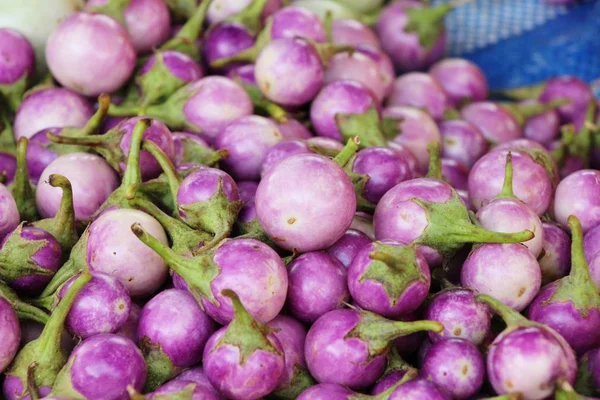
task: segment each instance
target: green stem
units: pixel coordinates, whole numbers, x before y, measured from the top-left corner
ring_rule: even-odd
[[[264,28],[260,31],[254,44],[252,47],[245,49],[229,57],[225,57],[211,62],[210,67],[214,69],[218,69],[223,68],[232,63],[240,62],[247,63],[254,63],[262,50],[271,40],[272,17],[269,17]]]
[[[304,38],[304,40],[308,41],[315,49],[319,55],[321,60],[324,65],[334,56],[339,53],[346,52],[351,52],[355,50],[354,46],[347,45],[343,45],[331,43],[318,43],[310,39]]]
[[[577,217],[573,215],[568,217],[568,224],[570,228],[572,237],[571,246],[571,268],[568,279],[572,281],[575,287],[586,288],[588,293],[595,297],[599,297],[586,260],[583,249],[583,235],[581,223]]]
[[[123,177],[122,186],[128,188],[130,185],[142,183],[142,176],[140,166],[140,152],[144,135],[152,120],[143,118],[145,119],[138,120],[133,130],[131,137],[129,153],[127,159],[126,169]]]
[[[476,295],[476,301],[486,304],[495,312],[499,315],[508,326],[515,326],[520,325],[528,321],[523,315],[507,306],[503,303],[493,297],[486,295]]]
[[[56,352],[61,350],[61,339],[64,328],[64,323],[68,315],[72,305],[78,293],[92,278],[91,274],[85,272],[75,280],[52,314],[45,326],[38,340],[40,344],[39,351],[38,362],[43,365],[47,365],[53,361]]]
[[[56,293],[54,294],[46,297],[35,299],[30,300],[29,302],[36,307],[40,307],[49,311],[52,311],[56,306],[58,302],[58,294]]]
[[[359,149],[360,141],[357,135],[356,137],[350,138],[345,146],[333,159],[339,166],[343,168],[350,160],[356,153]]]
[[[442,178],[442,166],[440,154],[441,148],[439,142],[433,142],[428,143],[427,148],[429,155],[429,169],[426,177],[441,180]]]
[[[13,308],[19,319],[26,319],[31,320],[45,324],[48,320],[48,315],[40,309],[21,300],[15,292],[6,284],[0,281],[0,298],[4,298],[11,306]]]
[[[332,44],[333,40],[333,13],[329,10],[328,9],[325,15],[324,21],[323,21],[327,35],[327,42]]]
[[[30,184],[27,163],[27,157],[28,139],[24,137],[21,137],[18,142],[16,155],[17,167],[15,174],[14,181],[11,188],[12,193],[18,208],[21,220],[32,221],[36,219],[37,215],[37,211],[35,203],[35,196],[33,186]]]
[[[174,270],[179,273],[180,269],[192,271],[198,267],[194,265],[193,259],[188,259],[179,255],[173,250],[153,236],[148,233],[142,228],[140,224],[136,223],[131,226],[132,232],[147,246],[151,248],[155,252],[164,259],[167,264]]]
[[[94,134],[107,115],[110,107],[110,96],[107,94],[101,94],[98,98],[98,108],[94,115],[89,119],[84,127],[76,131],[78,136],[88,136]]]
[[[131,0],[109,0],[105,3],[91,8],[90,11],[96,13],[101,13],[110,16],[122,25],[126,27],[126,22],[124,16],[124,12]]]
[[[377,395],[373,396],[364,395],[360,394],[351,396],[349,400],[365,400],[369,399],[374,400],[386,400],[390,399],[393,392],[400,386],[404,384],[409,381],[413,380],[417,378],[419,374],[418,370],[414,368],[409,368],[403,377],[397,382],[385,391]],[[391,347],[394,348],[395,346]]]
[[[115,117],[130,117],[140,114],[140,107],[137,105],[121,105],[109,104],[108,115]]]
[[[182,43],[195,46],[195,43],[199,37],[204,23],[206,14],[212,0],[203,0],[194,13],[183,26],[176,36],[162,45],[159,50],[177,50]]]
[[[465,239],[465,243],[518,243],[530,240],[534,237],[534,233],[528,230],[512,233],[492,232],[473,224],[469,224],[464,227],[462,231],[458,231],[454,234],[458,237],[462,237]]]
[[[152,155],[157,161],[163,170],[165,174],[173,199],[177,199],[177,195],[181,182],[181,180],[177,173],[175,168],[173,164],[166,154],[154,143],[150,141],[144,141],[142,147],[145,150],[152,154]]]
[[[228,297],[232,303],[232,307],[234,311],[234,316],[229,326],[231,326],[235,328],[252,326],[255,322],[254,318],[250,315],[243,305],[239,297],[233,290],[229,289],[225,289],[220,293],[224,296]]]
[[[235,22],[240,24],[246,27],[251,34],[256,35],[261,28],[261,15],[268,1],[269,0],[253,0],[245,9],[234,15],[225,19],[229,22]]]
[[[497,199],[510,198],[514,199],[515,198],[513,190],[513,174],[512,155],[509,151],[506,157],[505,174],[502,190],[498,196],[496,196]]]
[[[37,400],[41,399],[39,394],[38,389],[35,383],[35,378],[34,371],[38,364],[37,362],[33,362],[32,364],[28,366],[27,375],[27,391],[31,400]]]

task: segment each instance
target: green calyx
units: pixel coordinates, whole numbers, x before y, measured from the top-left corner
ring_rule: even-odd
[[[553,295],[544,303],[547,304],[553,302],[571,302],[581,315],[586,317],[591,309],[600,309],[600,297],[590,273],[588,265],[584,255],[583,246],[583,234],[580,222],[574,215],[568,216],[568,223],[571,230],[572,237],[571,248],[571,269],[569,275],[557,281],[557,288]]]
[[[521,100],[538,99],[542,94],[545,90],[546,86],[546,82],[542,82],[537,84],[529,86],[525,86],[511,89],[499,90],[492,92],[492,96],[497,97],[502,97],[513,100]]]
[[[361,147],[387,147],[387,140],[379,114],[375,106],[371,106],[368,110],[361,114],[347,114],[339,113],[335,115],[336,124],[341,134],[343,140],[348,140],[354,137],[359,137],[360,141]],[[385,124],[387,130],[391,125],[389,118]]]
[[[196,8],[194,12],[176,35],[171,39],[160,46],[159,50],[174,50],[189,55],[197,61],[200,61],[200,56],[199,51],[196,45],[196,42],[201,34],[207,11],[212,0],[203,0]]]
[[[391,396],[394,391],[400,386],[418,377],[418,370],[414,368],[410,368],[402,378],[397,382],[385,391],[377,395],[372,396],[360,394],[355,394],[350,396],[349,400],[368,400],[366,399],[375,400],[388,400]]]
[[[184,112],[184,106],[193,96],[197,94],[200,88],[193,89],[190,87],[196,83],[190,83],[175,91],[164,103],[148,106],[145,111],[145,115],[150,117],[159,119],[166,124],[173,130],[186,131],[201,133],[199,128],[188,122]],[[111,106],[109,113],[115,108]],[[132,115],[130,113],[126,115]]]
[[[501,107],[513,116],[513,117],[522,128],[529,118],[557,108],[570,102],[569,99],[562,98],[560,99],[556,99],[545,103],[539,102],[528,104],[499,103],[500,108]]]
[[[442,332],[444,328],[439,322],[425,320],[411,322],[395,321],[387,319],[373,312],[362,310],[356,310],[360,317],[358,324],[345,336],[345,339],[356,338],[361,340],[367,343],[370,358],[385,354],[389,349],[390,344],[394,339],[417,332],[424,331]]]
[[[283,123],[287,121],[288,115],[287,111],[275,103],[268,100],[263,94],[258,87],[244,82],[239,77],[234,80],[241,86],[242,86],[251,99],[257,113],[269,117],[271,117],[279,123]]]
[[[566,125],[561,128],[562,135],[560,145],[552,152],[552,156],[558,165],[562,167],[568,158],[575,157],[582,161],[584,168],[589,168],[592,150],[594,143],[597,139],[597,132],[598,128],[595,124],[597,105],[595,98],[589,102],[584,123],[577,134],[573,125]]]
[[[574,389],[568,382],[563,380],[557,384],[557,388],[555,394],[555,400],[584,400],[588,399],[588,397],[578,394]]]
[[[154,217],[163,227],[167,233],[172,244],[171,248],[178,254],[184,256],[191,256],[200,250],[205,243],[209,242],[212,237],[207,233],[195,230],[179,220],[169,216],[153,203],[144,197],[138,196],[131,201],[132,205]]]
[[[10,369],[7,374],[20,378],[26,388],[28,370],[30,365],[35,362],[37,365],[33,372],[33,384],[35,387],[48,386],[52,386],[56,378],[58,373],[67,361],[67,357],[64,353],[61,347],[61,338],[64,328],[64,323],[75,299],[80,290],[92,279],[90,273],[84,273],[75,280],[57,307],[48,320],[39,338],[25,345],[22,350],[18,353]],[[25,389],[23,395],[26,395],[27,389]]]
[[[268,1],[269,0],[252,0],[252,2],[243,10],[236,14],[229,17],[224,20],[228,22],[237,23],[243,25],[248,31],[248,32],[254,36],[259,33],[262,27],[261,19],[261,15]]]
[[[337,155],[332,159],[336,163],[342,168],[346,167],[354,157],[358,150],[361,142],[357,135],[356,136],[348,139],[346,144],[342,150],[337,153]]]
[[[56,174],[49,175],[49,184],[54,187],[60,187],[63,192],[59,208],[55,217],[34,222],[32,225],[36,227],[44,230],[51,234],[59,243],[64,252],[69,252],[77,242],[79,238],[78,233],[76,229],[72,187],[70,181],[64,176]]]
[[[16,112],[22,101],[28,85],[29,81],[28,77],[28,73],[26,70],[21,77],[16,81],[11,84],[0,84],[0,95],[2,95],[8,104],[9,108],[14,112]]]
[[[44,312],[38,308],[21,300],[15,292],[7,285],[4,282],[0,281],[0,297],[6,300],[11,306],[17,315],[19,319],[25,319],[35,321],[43,324],[47,323],[49,316]]]
[[[190,18],[198,8],[198,0],[164,0],[167,6],[176,20],[186,20]]]
[[[376,205],[367,200],[363,195],[365,190],[366,185],[370,178],[367,174],[358,174],[352,170],[353,161],[357,156],[353,156],[351,160],[344,168],[345,172],[350,177],[355,191],[357,203],[357,210],[371,214],[374,212]]]
[[[313,47],[317,52],[320,58],[323,65],[327,65],[327,64],[332,57],[339,53],[347,52],[351,54],[356,49],[352,46],[348,45],[342,45],[328,42],[324,43],[319,43],[307,38],[302,39],[306,41],[313,46]]]
[[[140,341],[140,348],[144,356],[147,367],[148,374],[144,389],[144,392],[151,392],[157,389],[160,385],[181,373],[183,369],[174,365],[169,357],[163,350],[161,344],[153,343],[148,337],[143,337]]]
[[[231,300],[234,312],[234,317],[227,327],[224,334],[215,346],[215,349],[224,345],[236,346],[239,350],[239,363],[243,366],[253,353],[260,350],[283,356],[283,353],[274,346],[272,342],[268,340],[267,336],[275,331],[266,325],[254,319],[247,311],[244,307],[241,301],[235,292],[229,289],[225,289],[220,293]]]
[[[252,221],[248,222],[242,222],[237,220],[235,224],[237,234],[236,238],[254,239],[264,243],[270,247],[274,249],[278,248],[275,242],[270,239],[255,217]]]
[[[181,137],[181,143],[183,152],[180,163],[199,163],[211,167],[217,166],[219,161],[225,159],[230,155],[227,149],[214,150],[208,147],[202,145],[187,137]]]
[[[220,269],[217,264],[213,262],[213,258],[216,248],[194,257],[186,257],[179,254],[169,247],[145,231],[138,223],[132,225],[131,230],[141,241],[157,253],[176,273],[182,277],[187,284],[191,294],[195,297],[200,305],[203,298],[217,305],[219,304],[212,291],[211,284],[213,280],[217,278],[220,273]]]
[[[298,364],[294,365],[292,378],[290,383],[287,387],[277,390],[268,396],[268,399],[283,400],[294,400],[298,398],[302,392],[317,383],[306,368],[302,368]]]
[[[124,17],[124,13],[131,0],[108,0],[106,3],[92,7],[87,10],[90,12],[97,13],[101,13],[111,17],[122,25],[126,27],[126,22]]]
[[[41,267],[33,258],[41,249],[48,245],[48,240],[44,239],[30,240],[25,240],[20,236],[25,223],[21,223],[8,237],[0,250],[0,278],[9,283],[26,276],[49,276],[53,274],[53,271]]]
[[[418,36],[420,44],[427,50],[431,49],[444,30],[443,18],[455,7],[451,4],[442,4],[436,7],[410,8],[406,10],[408,21],[404,27],[405,32],[413,32]]]
[[[215,60],[209,64],[212,69],[218,69],[226,67],[233,63],[254,63],[265,46],[272,41],[271,30],[273,21],[271,16],[266,21],[265,27],[258,33],[254,45],[231,56]]]
[[[17,166],[13,183],[9,187],[15,201],[22,221],[27,221],[31,222],[38,219],[38,215],[35,196],[35,190],[31,184],[29,178],[26,154],[27,156],[28,139],[23,137],[18,140],[16,156]]]
[[[89,271],[89,267],[87,263],[87,244],[89,236],[89,227],[86,229],[72,249],[68,260],[54,275],[39,297],[39,299],[43,299],[48,298],[57,293],[60,287],[71,278],[82,271]]]
[[[145,74],[136,76],[135,81],[142,94],[140,101],[142,110],[149,105],[158,103],[166,100],[171,95],[187,83],[173,74],[164,63],[164,53],[156,50],[154,63],[149,71]]]
[[[388,355],[388,361],[382,377],[388,375],[393,372],[407,372],[414,369],[412,366],[402,359],[397,350],[396,346],[392,346],[390,351]]]
[[[191,382],[181,390],[174,393],[164,394],[160,394],[153,396],[153,400],[193,400],[193,394],[197,384],[193,382]]]
[[[576,381],[575,385],[575,389],[577,392],[587,396],[592,396],[596,393],[597,389],[594,380],[593,374],[590,369],[589,362],[589,354],[584,354],[579,360],[578,365]]]
[[[360,277],[358,281],[362,283],[367,280],[379,283],[384,289],[388,296],[390,305],[395,306],[402,295],[411,285],[417,282],[427,282],[427,278],[421,271],[417,258],[417,251],[415,246],[407,246],[403,247],[387,245],[380,242],[374,242],[375,250],[368,254],[372,261],[366,270]]]
[[[452,194],[449,200],[444,203],[430,202],[417,198],[411,199],[427,212],[428,225],[420,237],[414,243],[418,245],[425,245],[435,249],[448,259],[467,243],[518,243],[533,239],[534,233],[528,230],[514,233],[502,233],[489,231],[473,223],[466,207],[455,190],[452,190]]]
[[[529,148],[517,148],[518,151],[528,154],[536,163],[544,168],[548,174],[549,177],[554,188],[558,185],[560,179],[557,168],[556,164],[549,153],[545,150],[541,149]]]
[[[427,148],[429,156],[429,160],[428,171],[426,177],[429,178],[441,180],[443,179],[442,171],[441,152],[441,147],[439,142],[433,142],[428,143]]]
[[[16,151],[16,145],[14,133],[12,126],[12,122],[10,114],[7,109],[1,111],[2,105],[0,101],[0,151],[15,155]],[[0,171],[0,172],[3,176],[5,173],[4,171]]]

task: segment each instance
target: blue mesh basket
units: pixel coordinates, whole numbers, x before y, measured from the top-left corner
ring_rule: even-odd
[[[454,10],[446,19],[449,54],[470,59],[484,70],[493,89],[502,89],[530,85],[560,74],[574,75],[591,83],[600,96],[600,0],[583,1],[575,5],[567,6],[550,5],[540,0],[477,0]],[[444,0],[433,0],[432,4],[439,4],[448,1]]]

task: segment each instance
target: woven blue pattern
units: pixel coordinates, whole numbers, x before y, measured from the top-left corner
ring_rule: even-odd
[[[562,74],[575,75],[589,82],[600,81],[600,0],[589,0],[570,6],[559,6],[547,4],[541,0],[476,0],[453,11],[446,19],[449,41],[448,46],[450,54],[467,58],[478,64],[485,72],[494,89],[510,88],[537,83],[550,77]],[[439,4],[448,0],[436,0],[432,4]],[[600,95],[599,83],[596,91]]]

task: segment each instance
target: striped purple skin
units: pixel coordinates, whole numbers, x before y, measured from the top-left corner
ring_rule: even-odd
[[[131,302],[129,314],[125,323],[118,329],[114,333],[121,336],[125,337],[137,343],[137,329],[140,316],[141,312],[141,307],[135,303]]]
[[[479,392],[484,382],[485,374],[485,364],[483,356],[476,345],[464,339],[452,338],[454,339],[444,339],[433,344],[425,357],[421,370],[421,375],[448,393],[455,399],[467,399]]]
[[[115,278],[106,274],[96,272],[92,274],[92,279],[78,294],[72,305],[66,320],[66,327],[72,335],[83,339],[99,333],[114,333],[126,323],[132,308],[131,302],[127,288]],[[59,297],[62,298],[78,275],[65,282],[59,292]]]
[[[371,28],[364,24],[356,20],[350,19],[337,19],[333,21],[332,30],[332,35],[333,43],[344,45],[349,45],[354,46],[365,45],[372,46],[379,49],[381,45],[377,36]]]
[[[16,161],[16,157],[9,153],[0,152],[0,172],[5,178],[4,185],[9,185],[13,182],[17,167]],[[32,179],[34,182],[38,179]],[[30,176],[31,179],[31,173]]]
[[[548,80],[545,85],[544,91],[539,98],[540,101],[547,102],[562,98],[568,98],[570,102],[557,108],[562,123],[572,123],[578,121],[581,115],[585,114],[586,109],[590,100],[594,98],[592,90],[585,82],[578,78],[573,76],[560,76]]]
[[[570,215],[574,215],[580,220],[584,234],[600,223],[600,171],[587,169],[578,171],[568,176],[561,181],[556,189],[554,201],[554,213],[557,221],[564,226],[568,226],[567,220]]]
[[[367,235],[360,231],[355,229],[348,229],[340,239],[326,250],[327,252],[335,257],[347,268],[355,257],[359,250],[369,244],[371,240]]]
[[[311,387],[306,390],[299,396],[297,400],[347,400],[352,397],[355,393],[349,389],[341,385],[329,383],[321,383]]]
[[[444,180],[457,190],[467,190],[468,184],[467,185],[468,179],[469,169],[465,165],[453,159],[441,158],[442,168],[442,176]]]
[[[226,198],[231,202],[239,200],[238,188],[231,176],[221,170],[214,168],[204,168],[190,174],[182,181],[177,194],[177,203],[179,207],[179,215],[185,220],[186,216],[185,212],[180,208],[183,206],[207,201],[217,194],[219,181],[222,181],[223,189]]]
[[[370,392],[371,395],[376,395],[381,393],[387,390],[394,385],[403,378],[406,373],[405,371],[393,371],[381,377],[373,387]]]
[[[265,154],[261,167],[261,176],[263,176],[271,169],[282,161],[296,154],[312,153],[305,141],[294,139],[290,140],[284,140],[272,146]]]
[[[184,139],[192,141],[196,144],[210,149],[210,146],[202,136],[194,133],[182,132],[173,132],[172,135],[174,147],[174,157],[173,161],[176,166],[180,165],[184,156]]]
[[[405,400],[409,399],[428,400],[450,400],[451,397],[434,384],[424,379],[416,379],[399,386],[390,396],[388,400]]]
[[[567,275],[570,269],[571,263],[571,240],[568,234],[559,226],[553,223],[543,223],[544,237],[543,247],[545,254],[539,261],[540,266],[542,273],[542,283],[546,284]],[[589,264],[592,259],[587,259]],[[584,238],[584,249],[586,243]]]
[[[394,83],[387,104],[389,106],[410,106],[426,110],[437,122],[443,119],[444,112],[452,106],[449,96],[438,82],[428,74],[420,72],[411,72],[398,77]]]
[[[27,39],[19,33],[11,29],[3,28],[0,31],[0,85],[10,85],[24,77],[29,78],[34,71],[35,67],[35,56],[33,48]]]
[[[17,227],[20,221],[20,215],[15,201],[11,193],[4,184],[0,184],[0,238],[3,238]]]
[[[323,84],[324,74],[322,62],[315,48],[305,40],[298,38],[284,38],[272,41],[262,50],[255,64],[255,76],[258,86],[266,97],[276,103],[286,106],[299,106],[309,102],[315,97]]]
[[[195,81],[204,77],[204,72],[201,66],[192,58],[188,55],[180,52],[167,50],[162,52],[163,62],[168,71],[175,77],[180,79],[186,83]],[[156,55],[152,54],[140,69],[137,76],[140,77],[149,72],[156,61]]]
[[[254,400],[259,399],[275,390],[283,373],[285,366],[283,349],[279,341],[273,333],[267,335],[267,339],[277,351],[273,352],[257,349],[250,354],[243,364],[240,361],[240,349],[232,344],[220,343],[227,329],[225,326],[211,336],[204,351],[202,362],[205,373],[212,385],[221,393],[231,400]]]
[[[138,342],[144,343],[148,339],[153,345],[159,345],[164,353],[176,367],[189,367],[201,361],[205,344],[216,328],[215,322],[206,315],[192,295],[187,291],[175,289],[169,289],[161,292],[150,300],[143,308],[140,315],[137,332]],[[168,331],[163,328],[169,326]]]
[[[488,143],[485,138],[477,128],[469,122],[462,120],[448,120],[440,123],[439,127],[442,140],[442,157],[455,160],[470,168],[482,156],[488,151]]]
[[[479,67],[475,64],[465,59],[453,58],[447,58],[433,65],[429,71],[430,75],[442,86],[448,95],[453,106],[459,106],[464,101],[484,101],[489,95],[488,84],[485,76]]]
[[[522,128],[510,113],[495,103],[486,101],[472,103],[461,109],[461,118],[476,126],[486,139],[493,143],[501,143],[520,138],[523,134]]]
[[[46,167],[60,155],[45,146],[51,142],[47,137],[47,133],[51,133],[57,135],[61,134],[63,128],[47,128],[40,131],[31,137],[29,143],[27,150],[27,164],[30,180],[34,182],[38,182],[41,175]]]
[[[324,25],[320,18],[311,11],[305,8],[294,6],[289,6],[279,10],[273,14],[272,18],[271,39],[292,38],[300,37],[314,40],[312,41],[323,43],[327,41],[327,33]]]
[[[255,78],[255,73],[254,64],[246,64],[244,65],[234,66],[233,68],[229,69],[227,73],[227,77],[233,80],[240,79],[243,83],[252,85],[253,86],[257,86]]]
[[[218,395],[218,393],[211,384],[205,374],[201,366],[196,366],[188,369],[174,378],[173,381],[181,380],[195,383],[198,385],[202,386],[211,391],[216,395]]]
[[[550,110],[532,117],[527,120],[523,128],[524,137],[544,145],[548,145],[559,136],[560,130],[560,117],[557,110]],[[535,100],[525,100],[519,104],[525,105],[535,103]]]
[[[34,274],[21,277],[10,283],[11,287],[20,292],[30,295],[36,295],[42,290],[50,280],[56,271],[61,267],[62,255],[62,250],[60,245],[56,239],[49,233],[42,229],[31,226],[23,226],[21,231],[20,238],[25,241],[43,241],[47,242],[34,254],[30,258],[41,268],[51,271],[53,274],[45,275]],[[11,235],[7,235],[0,245],[1,248],[4,245]]]
[[[300,368],[306,369],[306,363],[304,355],[304,347],[307,330],[305,326],[300,322],[288,316],[279,315],[267,324],[268,326],[277,330],[274,334],[281,344],[285,358],[285,367],[279,382],[277,389],[283,389],[290,385],[297,369]]]
[[[204,56],[208,64],[222,58],[233,56],[244,50],[254,46],[255,39],[244,25],[236,22],[222,22],[210,28],[204,39],[203,46]],[[224,68],[228,71],[240,65],[239,63],[234,63]]]
[[[16,113],[13,128],[17,140],[21,137],[25,137],[29,138],[38,132],[43,129],[55,127],[82,127],[86,124],[93,113],[92,107],[86,98],[76,93],[64,88],[50,88],[37,91],[26,97]]]
[[[338,308],[342,308],[344,303],[350,300],[347,281],[347,270],[339,260],[325,252],[308,252],[295,259],[288,265],[288,276],[289,284],[286,305],[286,309],[295,317],[303,322],[312,323],[325,313]]]
[[[2,346],[0,349],[0,373],[6,369],[16,354],[20,345],[21,335],[21,330],[17,316],[8,301],[0,297],[0,337],[2,337]]]

